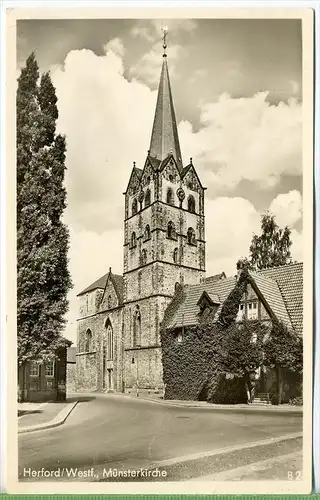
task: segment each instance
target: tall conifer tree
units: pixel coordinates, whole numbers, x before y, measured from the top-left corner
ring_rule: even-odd
[[[27,60],[18,80],[17,99],[17,298],[18,361],[22,363],[30,359],[43,360],[53,357],[58,347],[63,344],[62,333],[65,322],[64,317],[68,309],[67,293],[71,286],[67,255],[69,238],[68,229],[62,221],[63,212],[66,206],[66,191],[64,185],[66,143],[64,137],[56,133],[56,121],[58,117],[57,98],[49,73],[45,73],[39,81],[39,71],[35,55],[31,54]]]

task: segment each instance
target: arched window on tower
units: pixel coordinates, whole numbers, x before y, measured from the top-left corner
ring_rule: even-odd
[[[171,239],[176,239],[176,234],[175,227],[172,221],[169,221],[167,228],[167,237]]]
[[[133,322],[133,347],[136,347],[141,346],[141,319],[140,310],[139,306],[136,306],[136,309],[134,313]]]
[[[132,203],[132,215],[135,215],[137,213],[138,209],[137,199],[135,198]]]
[[[173,192],[171,188],[168,188],[167,192],[167,196],[166,200],[167,204],[174,205],[174,197]]]
[[[145,228],[144,237],[144,241],[146,241],[150,239],[151,237],[150,225],[149,227],[148,223]]]
[[[195,213],[195,200],[193,196],[191,194],[188,198],[188,211],[192,212],[190,213]]]
[[[136,247],[136,234],[134,231],[131,236],[130,247],[132,248]]]
[[[151,203],[151,192],[149,188],[148,188],[145,195],[145,207],[148,207]]]
[[[174,263],[177,263],[178,261],[178,248],[175,248],[173,252],[173,259]]]
[[[196,243],[195,230],[193,228],[189,227],[187,233],[187,240],[188,244],[192,245],[196,245]]]
[[[107,361],[108,360],[113,360],[114,353],[113,336],[113,329],[110,321],[109,318],[106,322],[105,326],[106,330],[106,347],[105,352]]]
[[[112,306],[112,297],[110,294],[108,297],[108,308],[109,310]]]
[[[147,253],[146,249],[143,249],[141,253],[141,265],[145,265],[147,262]]]
[[[89,328],[86,332],[85,343],[85,352],[91,352],[92,350],[92,333],[90,329]]]

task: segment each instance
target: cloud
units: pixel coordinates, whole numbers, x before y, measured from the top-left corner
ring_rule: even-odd
[[[260,92],[252,97],[244,98],[232,98],[226,94],[221,95],[217,102],[206,104],[202,103],[200,109],[200,131],[194,132],[190,123],[186,122],[180,123],[180,138],[185,157],[193,156],[195,165],[203,172],[203,180],[210,193],[215,196],[220,193],[234,190],[242,180],[254,181],[259,189],[267,189],[279,183],[282,175],[295,175],[300,176],[302,172],[302,118],[301,105],[294,100],[290,100],[286,103],[281,102],[276,106],[270,104],[267,100],[268,92]]]
[[[277,223],[280,227],[284,227],[286,225],[293,227],[297,222],[301,220],[302,216],[302,197],[300,192],[296,190],[293,190],[289,192],[284,194],[279,194],[272,202],[270,206],[270,211],[275,215]]]
[[[259,233],[260,225],[260,216],[253,205],[248,200],[238,197],[234,198],[220,197],[214,200],[207,199],[205,205],[206,227],[207,255],[207,275],[215,274],[224,270],[228,276],[236,273],[236,263],[239,258],[248,256],[249,248],[253,233]]]
[[[123,198],[121,194],[125,191],[132,167],[133,160],[137,161],[137,166],[141,166],[145,159],[149,144],[156,93],[137,81],[128,82],[123,75],[124,70],[121,58],[110,48],[105,55],[99,57],[89,50],[73,51],[68,54],[63,68],[55,69],[52,75],[57,91],[59,110],[58,129],[67,136],[66,183],[69,204],[65,219],[79,229],[88,229],[99,232],[111,229],[121,222]]]
[[[205,203],[207,254],[207,276],[224,271],[228,275],[236,274],[236,261],[242,257],[249,257],[249,249],[253,234],[261,234],[260,215],[252,203],[241,197],[219,197],[213,200],[208,199]],[[275,208],[275,213],[279,226],[292,225],[301,218],[301,194],[297,191],[292,191],[286,194],[277,196],[270,204],[270,210]],[[292,244],[291,251],[293,259],[299,261],[303,260],[303,233],[292,228],[291,235]]]
[[[155,44],[151,49],[151,50],[144,54],[138,61],[130,70],[131,75],[149,84],[153,85],[157,85],[159,81],[162,62],[161,52],[159,50],[158,46]],[[176,74],[176,61],[180,60],[186,53],[185,49],[179,45],[174,45],[170,47],[170,79],[174,78]]]
[[[123,57],[125,52],[125,48],[121,39],[119,38],[113,38],[106,44],[105,44],[103,48],[106,54],[108,51],[112,51],[115,54],[121,57]]]

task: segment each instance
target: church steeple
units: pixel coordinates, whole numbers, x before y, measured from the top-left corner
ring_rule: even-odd
[[[166,48],[166,31],[164,31],[164,42],[163,46],[164,50],[162,67],[159,87],[150,145],[150,156],[158,159],[162,161],[171,153],[174,157],[180,170],[183,167],[176,120],[168,70]]]

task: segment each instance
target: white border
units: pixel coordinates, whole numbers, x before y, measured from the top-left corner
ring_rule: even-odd
[[[174,7],[184,8],[187,7],[196,7],[197,11],[201,7],[205,7],[206,12],[210,7],[223,7],[225,17],[232,17],[228,15],[228,9],[236,7],[242,9],[246,7],[255,8],[260,8],[254,12],[260,17],[261,7],[276,8],[280,8],[282,13],[287,13],[288,9],[297,8],[313,8],[315,11],[315,24],[318,30],[319,22],[319,6],[318,2],[304,1],[287,1],[281,2],[270,0],[268,1],[251,1],[247,2],[239,1],[235,2],[223,1],[216,2],[200,1],[195,2],[181,1],[170,1],[170,11]],[[41,8],[42,13],[47,12],[49,7],[68,9],[76,7],[114,7],[114,11],[125,7],[135,8],[152,6],[153,11],[157,8],[169,5],[167,2],[151,1],[125,1],[110,2],[102,1],[62,1],[60,0],[44,2],[40,1],[29,2],[21,0],[19,1],[2,1],[2,10],[1,23],[3,28],[5,21],[3,18],[3,12],[4,8],[16,7],[34,7]],[[300,488],[298,483],[276,482],[269,483],[266,490],[259,487],[255,484],[251,483],[241,484],[241,489],[239,484],[228,485],[225,483],[215,483],[214,487],[210,484],[206,486],[205,490],[197,485],[188,483],[188,493],[235,493],[243,492],[250,493],[308,493],[304,488]],[[2,259],[1,264],[1,277],[5,276],[5,246],[4,241],[13,238],[12,229],[9,225],[5,230],[6,213],[4,209],[8,206],[6,202],[15,191],[15,186],[10,185],[10,193],[6,187],[6,176],[5,169],[1,167],[1,255]],[[177,483],[166,483],[165,492],[162,487],[163,483],[157,485],[153,483],[142,489],[139,485],[133,484],[117,484],[114,493],[180,493],[186,492],[186,488],[181,489],[181,483],[177,488]],[[66,493],[66,484],[47,483],[36,487],[33,483],[31,489],[24,482],[21,488],[14,489],[18,493],[46,493],[50,492],[61,493]],[[6,284],[6,292],[11,286],[11,293],[15,291],[15,283],[9,283],[9,279],[4,282],[2,278],[1,285],[1,341],[3,346],[5,318],[6,309],[4,301],[5,294],[4,292]],[[1,349],[1,393],[3,397],[5,385],[6,370],[4,349]],[[4,77],[1,80],[1,124],[5,123],[5,97],[4,92],[5,86]],[[85,484],[81,483],[81,493],[89,492],[92,493],[102,493],[102,489],[101,485],[87,484],[88,489],[84,488]],[[5,152],[3,146],[5,143],[5,135],[3,127],[1,127],[1,165],[4,166],[4,160]],[[4,440],[6,437],[6,429],[4,425],[1,425],[2,437],[1,435],[2,455],[5,455]],[[67,488],[69,493],[80,491],[80,484],[68,484]],[[320,421],[319,414],[319,395],[317,395],[318,399],[314,412],[315,423]],[[309,247],[305,248],[305,262],[312,262],[312,258]],[[6,65],[5,58],[2,52],[1,62],[2,76]],[[308,280],[312,278],[313,271],[312,266],[305,276]],[[319,340],[318,338],[317,351],[317,368],[319,371]],[[310,121],[310,109],[304,117],[304,123]],[[2,468],[1,484],[3,488],[4,482],[5,472]],[[4,36],[4,30],[5,29],[1,29],[2,41],[1,47],[3,52]],[[319,282],[317,282],[317,300],[319,300]],[[1,406],[3,419],[3,408],[6,403],[5,397]],[[65,11],[63,17],[70,17],[70,12]],[[311,195],[308,199],[312,199],[312,193],[306,193],[304,189],[304,196]],[[319,159],[319,141],[317,147],[317,159]],[[305,430],[307,425],[310,431],[310,424],[305,420]],[[314,433],[314,437],[317,438],[319,443],[319,434]],[[319,214],[317,214],[317,228],[319,225]],[[319,273],[319,260],[317,263],[317,273]],[[154,12],[147,17],[156,17]],[[304,206],[304,211],[308,213],[308,207]],[[316,186],[317,195],[319,200],[319,190]],[[317,115],[317,124],[319,127],[319,115]],[[319,327],[319,310],[317,316],[318,325]],[[107,492],[111,493],[109,483]],[[317,243],[320,243],[318,233],[317,238]],[[318,386],[319,391],[319,376],[317,376]],[[39,17],[33,15],[34,11],[29,17]],[[190,14],[186,16],[180,15],[177,17],[188,17]],[[84,17],[88,17],[88,9]],[[310,96],[304,95],[304,99],[310,97]],[[316,35],[319,39],[319,34],[317,30]],[[15,381],[17,374],[13,374]],[[318,455],[318,466],[319,468],[319,453]],[[319,174],[316,181],[319,182]],[[315,449],[319,450],[319,444]],[[4,199],[7,193],[7,200]],[[10,468],[15,464],[11,463]],[[319,129],[315,135],[317,137]],[[10,401],[6,402],[10,406]],[[0,462],[5,465],[3,460]],[[311,414],[311,406],[309,409]]]

